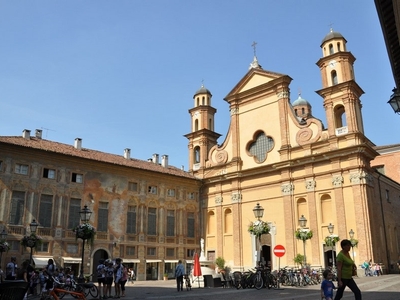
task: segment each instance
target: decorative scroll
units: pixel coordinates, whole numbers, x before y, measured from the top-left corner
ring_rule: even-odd
[[[294,185],[290,183],[286,184],[281,185],[281,190],[283,195],[290,195],[294,190]]]
[[[215,196],[215,204],[221,205],[223,201],[223,197],[219,195],[217,196]]]
[[[341,187],[344,181],[343,177],[340,175],[334,175],[332,178],[332,183],[334,187]]]
[[[234,192],[233,194],[232,192],[231,198],[231,202],[234,203],[241,203],[242,201],[242,194],[239,192]]]
[[[306,180],[305,185],[305,186],[308,192],[309,191],[314,191],[316,186],[316,181],[314,180]]]

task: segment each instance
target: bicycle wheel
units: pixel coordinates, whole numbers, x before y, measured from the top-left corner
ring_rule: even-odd
[[[254,277],[253,282],[254,287],[258,290],[260,290],[263,286],[263,280],[261,274],[257,273]]]
[[[95,285],[93,285],[90,289],[89,287],[89,291],[90,295],[94,298],[97,298],[99,293],[98,292],[98,287]]]

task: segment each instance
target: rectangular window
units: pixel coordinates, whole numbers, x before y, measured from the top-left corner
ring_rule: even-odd
[[[148,193],[151,194],[157,194],[157,186],[149,186],[148,189]]]
[[[70,229],[74,228],[80,224],[80,217],[81,203],[81,199],[71,198],[70,201],[68,215],[68,229]]]
[[[20,249],[20,241],[7,241],[9,244],[11,252],[12,251],[19,251]]]
[[[194,192],[190,192],[189,194],[188,192],[188,199],[190,200],[194,200],[195,198],[195,193]]]
[[[135,256],[136,254],[136,248],[131,246],[127,246],[126,249],[126,255],[129,256]]]
[[[12,193],[11,206],[10,212],[9,223],[11,225],[22,225],[22,221],[24,213],[25,201],[25,192],[17,191],[13,191]]]
[[[138,184],[135,182],[129,182],[128,185],[128,190],[131,191],[137,192]]]
[[[187,253],[187,258],[193,258],[194,257],[195,249],[187,249],[186,255]]]
[[[43,171],[43,178],[54,179],[55,179],[55,177],[56,171],[54,169],[50,169],[44,168]]]
[[[166,235],[169,236],[175,236],[175,211],[171,210],[167,210],[167,222]]]
[[[15,173],[24,175],[28,175],[28,171],[29,167],[28,165],[20,164],[16,164],[15,167]]]
[[[47,227],[47,228],[51,227],[52,215],[52,213],[53,195],[48,195],[42,194],[40,199],[39,218],[39,225],[43,227]]]
[[[42,244],[35,247],[35,250],[39,252],[49,252],[49,242],[43,242]]]
[[[99,203],[98,216],[98,223],[97,230],[101,232],[107,232],[108,222],[108,203],[106,202],[101,202]]]
[[[387,202],[390,202],[389,192],[390,191],[386,189],[386,198]]]
[[[167,196],[170,197],[175,197],[175,190],[173,189],[168,189],[167,192]]]
[[[157,209],[155,208],[148,208],[148,223],[147,234],[150,235],[156,235],[157,233],[156,227],[157,221]]]
[[[127,233],[132,234],[136,234],[136,219],[137,215],[136,210],[137,210],[136,206],[128,206],[127,219]]]
[[[147,255],[150,256],[156,256],[156,248],[152,247],[148,247],[147,250]]]
[[[72,254],[77,254],[78,252],[78,245],[76,244],[67,244],[67,253]]]
[[[195,236],[195,220],[194,213],[192,212],[188,212],[187,215],[187,237],[190,238],[194,238]]]
[[[166,251],[166,256],[169,257],[175,257],[175,249],[173,248],[167,248]]]
[[[72,177],[71,180],[72,182],[81,183],[83,182],[83,175],[81,174],[76,173],[72,173]]]

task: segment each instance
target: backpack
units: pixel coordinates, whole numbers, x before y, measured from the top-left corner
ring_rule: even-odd
[[[104,277],[104,271],[105,265],[103,264],[101,264],[97,266],[97,277]]]

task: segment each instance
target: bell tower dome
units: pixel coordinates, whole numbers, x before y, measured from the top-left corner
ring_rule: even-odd
[[[347,51],[346,40],[339,32],[336,32],[331,29],[329,33],[324,38],[321,44],[322,52],[322,56],[317,63],[321,73],[323,88],[317,92],[324,100],[324,104],[328,125],[328,132],[330,137],[357,132],[364,133],[361,110],[362,107],[360,97],[364,92],[356,82],[353,67],[356,60],[352,53]]]

